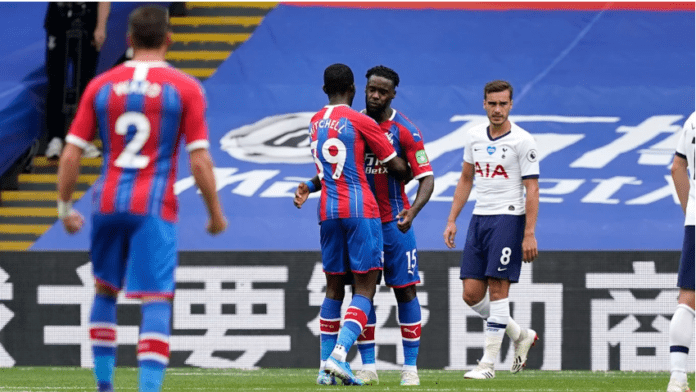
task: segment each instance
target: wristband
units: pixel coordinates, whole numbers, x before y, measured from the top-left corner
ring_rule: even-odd
[[[317,190],[315,185],[313,181],[312,180],[308,180],[304,182],[307,186],[309,189],[310,193],[316,192]]]
[[[58,218],[62,220],[63,219],[70,215],[73,209],[72,208],[72,201],[64,202],[66,201],[58,200],[57,202],[58,214]]]

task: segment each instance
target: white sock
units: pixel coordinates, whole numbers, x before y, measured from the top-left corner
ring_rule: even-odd
[[[507,298],[490,302],[490,315],[487,320],[485,332],[484,331],[485,341],[484,354],[481,362],[495,363],[497,359],[505,332],[509,319],[509,300]]]
[[[416,372],[417,374],[417,366],[407,365],[403,365],[402,371]]]
[[[507,334],[511,340],[516,341],[520,338],[521,332],[521,328],[518,323],[514,321],[512,317],[509,317],[508,322],[506,329]]]
[[[485,321],[490,315],[490,297],[488,291],[484,298],[478,303],[472,306],[470,306],[472,310],[476,311]],[[509,316],[509,321],[506,330],[507,335],[514,341],[518,340],[521,333],[521,329],[518,323],[517,323]]]
[[[373,363],[369,364],[362,364],[361,370],[370,371],[376,373],[376,363]]]
[[[688,355],[688,351],[692,338],[694,326],[694,310],[684,304],[679,304],[676,309],[670,323],[669,335],[671,371],[672,373],[671,378],[679,382],[686,382],[686,376]]]
[[[489,294],[487,291],[486,294],[484,298],[478,303],[470,307],[481,316],[484,320],[488,318],[490,315],[490,299]]]
[[[345,362],[346,361],[347,353],[345,348],[341,345],[336,345],[334,349],[331,354],[331,356],[341,362]]]
[[[325,369],[326,361],[320,361],[320,366],[319,370],[321,371]]]

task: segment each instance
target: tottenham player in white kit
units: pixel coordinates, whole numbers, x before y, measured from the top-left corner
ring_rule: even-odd
[[[671,172],[678,198],[686,216],[685,223],[683,245],[679,269],[677,285],[680,288],[677,307],[670,322],[669,335],[671,374],[667,392],[681,392],[690,391],[687,382],[687,367],[688,353],[694,329],[695,281],[695,237],[696,215],[696,173],[695,168],[696,152],[695,148],[696,138],[696,113],[692,113],[685,123],[678,142]]]
[[[538,155],[535,141],[529,133],[509,121],[508,117],[512,104],[513,87],[507,82],[498,80],[487,83],[484,89],[484,106],[490,123],[471,128],[466,137],[462,173],[455,190],[454,197],[444,234],[445,243],[450,249],[455,247],[454,239],[457,231],[456,220],[469,197],[475,178],[477,195],[462,257],[460,277],[463,282],[463,300],[486,321],[484,354],[477,367],[465,374],[464,378],[477,379],[486,379],[495,377],[494,365],[499,353],[504,334],[508,334],[515,347],[515,356],[511,371],[517,373],[526,365],[528,351],[538,338],[536,332],[530,329],[523,329],[511,318],[508,296],[510,284],[518,281],[522,262],[532,262],[538,255],[535,227],[538,213],[539,199],[538,179],[539,175]]]

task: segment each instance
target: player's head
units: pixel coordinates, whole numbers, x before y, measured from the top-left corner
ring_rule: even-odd
[[[509,112],[512,107],[513,88],[509,82],[500,80],[496,80],[486,84],[484,88],[484,100],[483,105],[491,124],[496,125],[501,125],[508,121]]]
[[[323,90],[330,99],[335,96],[346,96],[350,102],[351,106],[355,93],[354,76],[352,70],[346,65],[338,63],[331,65],[324,70],[324,83]]]
[[[366,74],[367,82],[365,90],[365,102],[367,114],[372,117],[385,111],[390,105],[396,94],[395,88],[398,86],[400,80],[398,74],[393,70],[385,66],[379,65],[368,70]]]
[[[167,9],[161,6],[150,5],[137,8],[130,13],[128,21],[128,39],[130,44],[134,50],[143,49],[159,49],[168,46],[171,42],[171,30],[169,22],[169,17]]]

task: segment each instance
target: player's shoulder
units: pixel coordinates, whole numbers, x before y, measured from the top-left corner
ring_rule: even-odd
[[[696,112],[693,112],[687,119],[684,124],[684,128],[688,130],[691,129],[691,130],[695,130],[696,128]]]
[[[516,139],[520,141],[533,141],[535,140],[532,134],[518,125],[512,122],[511,123],[511,133],[514,137]]]
[[[484,139],[488,140],[488,122],[484,123],[477,124],[471,127],[467,132],[468,136],[473,140],[474,139]]]
[[[393,108],[393,112],[391,120],[400,126],[404,128],[410,132],[413,133],[413,132],[418,133],[419,131],[418,127],[405,115],[401,112]]]

